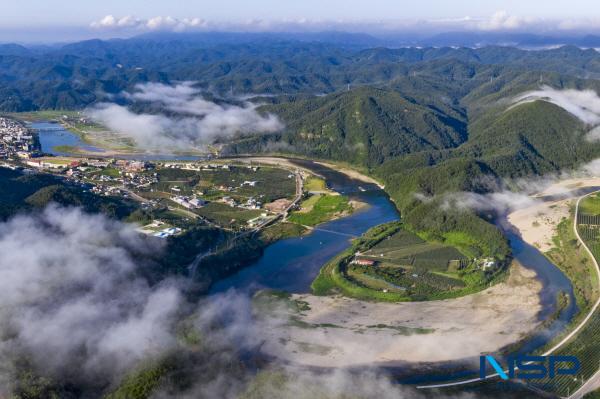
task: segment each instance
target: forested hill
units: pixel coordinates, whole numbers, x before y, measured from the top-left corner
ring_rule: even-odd
[[[558,89],[590,89],[600,93],[598,81],[556,73],[541,72],[536,70],[520,71],[511,66],[478,64],[454,60],[423,62],[418,73],[392,80],[385,86],[356,88],[313,99],[282,97],[273,99],[262,109],[279,115],[286,123],[286,130],[280,134],[247,138],[227,148],[233,152],[284,152],[351,163],[378,176],[402,212],[405,222],[416,230],[432,234],[432,238],[445,240],[460,232],[466,240],[481,248],[487,243],[498,243],[498,248],[485,250],[503,252],[502,247],[490,226],[462,211],[446,209],[442,211],[440,204],[445,193],[467,191],[484,193],[504,179],[541,175],[573,168],[598,157],[600,145],[584,139],[590,127],[557,105],[541,100],[515,105],[513,101],[517,95],[546,85]],[[435,199],[429,202],[417,201],[415,192]]]
[[[364,48],[377,42],[360,35],[329,35],[327,41],[316,35],[301,38],[293,35],[272,36],[219,34],[143,36],[124,40],[91,40],[62,46],[29,48],[13,44],[0,45],[0,111],[82,108],[89,104],[106,99],[110,95],[132,87],[138,82],[155,81],[164,82],[186,80],[197,81],[199,85],[221,94],[233,93],[239,95],[262,93],[293,95],[301,94],[316,95],[332,93],[351,87],[370,85],[393,87],[394,81],[421,75],[438,81],[428,88],[446,84],[438,79],[463,82],[468,90],[474,77],[491,79],[501,70],[551,72],[580,77],[600,77],[600,54],[593,50],[582,50],[572,46],[540,51],[527,51],[514,48],[493,46],[480,48],[409,48],[391,49],[383,47]]]
[[[235,101],[253,95],[260,112],[277,114],[285,123],[285,129],[272,135],[251,135],[224,146],[224,153],[283,153],[350,163],[380,178],[400,209],[407,224],[438,239],[468,242],[488,253],[507,254],[507,248],[494,227],[469,213],[443,210],[436,201],[423,202],[416,200],[415,193],[441,198],[445,192],[490,190],[481,182],[557,172],[593,159],[600,153],[600,145],[585,141],[583,137],[589,128],[563,109],[544,101],[512,106],[513,99],[519,94],[542,87],[600,90],[600,53],[571,46],[535,51],[495,46],[476,48],[369,48],[370,39],[358,35],[353,46],[347,36],[338,41],[293,36],[193,35],[146,36],[124,40],[94,40],[54,47],[30,48],[13,45],[0,45],[0,111],[20,111],[42,109],[80,109],[96,102],[110,100],[113,94],[132,89],[138,83],[192,81],[219,101]]]
[[[355,90],[318,98],[303,100],[264,108],[264,110],[277,113],[286,123],[288,134],[285,142],[295,151],[311,156],[341,160],[371,167],[406,154],[422,151],[456,147],[467,139],[466,121],[463,115],[450,109],[443,111],[443,104],[438,108],[417,103],[393,90],[364,87]]]

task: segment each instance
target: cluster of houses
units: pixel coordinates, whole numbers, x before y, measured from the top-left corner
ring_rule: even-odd
[[[232,207],[236,207],[251,210],[256,210],[262,208],[262,203],[254,197],[249,197],[246,201],[241,203],[237,201],[233,198],[229,196],[223,196],[220,201]]]
[[[176,235],[182,232],[181,228],[174,227],[170,227],[162,230],[153,234],[153,236],[160,238],[167,238],[167,237]]]
[[[120,195],[122,194],[122,190],[115,186],[103,185],[96,184],[98,185],[93,185],[90,191],[96,194],[101,195],[109,196],[116,195]]]
[[[247,224],[249,228],[254,228],[259,226],[267,222],[272,219],[268,214],[267,212],[262,212],[261,215],[255,218],[248,220]]]
[[[20,123],[12,119],[0,117],[0,159],[7,159],[12,158],[27,159],[36,155],[36,149],[34,137],[26,127]]]
[[[493,258],[486,258],[478,259],[476,258],[475,260],[481,269],[486,270],[490,270],[495,268],[497,264],[496,260]]]
[[[171,200],[176,203],[188,209],[195,209],[203,207],[206,203],[204,200],[194,197],[191,198],[186,196],[173,196],[175,197],[171,197]]]

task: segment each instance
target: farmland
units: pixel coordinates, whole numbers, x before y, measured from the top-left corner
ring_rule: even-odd
[[[600,315],[597,309],[588,321],[575,337],[557,351],[554,355],[568,355],[575,356],[579,359],[581,366],[576,378],[569,376],[558,376],[552,381],[540,381],[544,384],[550,383],[552,391],[563,396],[574,392],[588,379],[597,372],[600,364]],[[600,225],[598,220],[600,216],[600,196],[593,194],[580,201],[580,207],[577,216],[577,229],[581,237],[593,254],[596,259],[600,259]],[[578,304],[581,308],[581,315],[587,314],[598,296],[598,283],[594,265],[585,256],[585,261],[579,262],[579,269],[566,269],[575,286]],[[573,217],[565,220],[559,225],[559,236],[562,229],[572,231]],[[579,248],[579,244],[576,238],[570,241],[576,242]],[[577,249],[583,252],[583,247]]]
[[[314,226],[351,211],[352,207],[349,203],[347,197],[340,195],[318,194],[314,194],[300,204],[301,209],[292,213],[288,221],[307,226]]]
[[[320,295],[337,292],[356,298],[390,301],[425,300],[460,296],[485,288],[491,282],[503,276],[504,268],[499,262],[489,259],[471,259],[452,246],[436,242],[427,242],[415,234],[404,229],[398,221],[371,230],[361,238],[354,241],[352,247],[337,257],[324,267],[312,286],[314,293]]]
[[[171,208],[179,209],[187,213],[191,212],[219,226],[236,230],[241,230],[247,227],[250,221],[259,217],[268,217],[270,213],[263,209],[264,205],[275,200],[283,198],[291,199],[295,192],[296,187],[294,175],[286,170],[270,167],[223,165],[210,165],[199,166],[194,169],[187,169],[177,165],[163,166],[148,172],[141,172],[150,175],[156,174],[152,183],[136,190],[139,195],[149,200],[164,204]],[[201,206],[189,210],[172,199],[176,197],[197,198],[205,203]]]

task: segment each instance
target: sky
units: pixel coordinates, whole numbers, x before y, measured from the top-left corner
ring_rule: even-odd
[[[492,30],[538,30],[569,29],[588,30],[600,27],[600,12],[594,0],[547,1],[541,0],[500,1],[466,0],[459,1],[437,0],[371,0],[367,1],[331,0],[304,0],[300,1],[282,0],[222,0],[218,1],[198,0],[19,0],[0,0],[0,41],[64,40],[88,37],[109,37],[128,36],[150,30],[299,30],[303,29],[322,30],[326,28],[344,30],[374,30],[382,29],[399,30],[418,27],[441,31],[445,29]]]

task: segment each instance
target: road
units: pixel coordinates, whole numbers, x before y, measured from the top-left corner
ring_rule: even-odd
[[[301,200],[303,196],[303,182],[302,177],[299,171],[295,170],[296,171],[290,171],[295,174],[296,184],[296,191],[294,199],[286,209],[275,217],[271,219],[264,222],[255,228],[242,234],[252,234],[257,232],[270,225],[281,218],[285,219],[287,216],[290,210],[294,208]]]
[[[579,325],[574,329],[559,342],[541,356],[549,356],[563,346],[579,332],[589,321],[597,310],[600,305],[600,296],[585,318],[581,321]],[[582,199],[590,195],[600,192],[600,190],[598,190],[579,197],[576,204],[573,229],[578,240],[585,249],[591,258],[595,267],[597,276],[597,280],[600,285],[600,266],[589,248],[581,238],[577,229],[577,217],[579,210],[579,206]],[[568,397],[568,399],[578,399],[582,397],[587,393],[599,387],[600,387],[600,369],[592,377],[575,392]],[[418,386],[417,389],[424,389],[443,388],[468,384],[480,381],[479,377],[472,379],[447,383],[441,384]],[[498,377],[498,373],[486,376],[487,379]]]
[[[572,399],[577,399],[581,398],[586,394],[600,387],[600,369],[576,391],[567,398]],[[577,229],[577,216],[578,214],[580,201],[584,198],[592,194],[600,192],[600,191],[595,191],[579,198],[576,205],[574,225],[575,234],[577,238],[591,258],[596,269],[597,279],[600,285],[600,267],[592,252],[581,238]],[[579,326],[569,335],[571,336],[578,331],[579,331],[582,326],[589,321],[600,305],[600,297],[596,302],[589,313]]]

